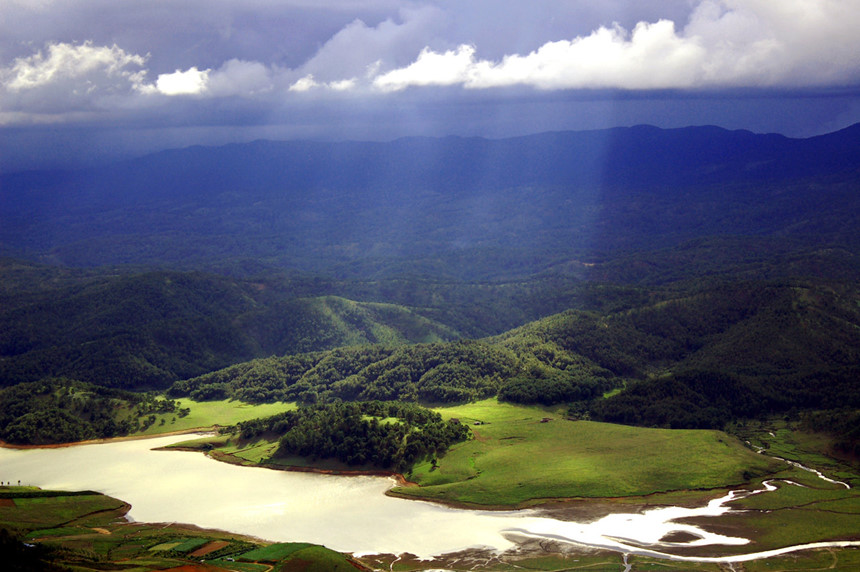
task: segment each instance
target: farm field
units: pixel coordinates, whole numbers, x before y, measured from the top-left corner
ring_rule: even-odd
[[[92,492],[46,491],[32,487],[0,487],[0,549],[0,560],[15,570],[60,570],[59,566],[71,566],[75,570],[125,569],[143,572],[203,565],[205,570],[219,570],[264,571],[276,566],[281,569],[324,570],[354,570],[364,568],[348,556],[327,549],[321,546],[304,543],[282,543],[271,545],[222,531],[208,530],[175,524],[128,523],[123,517],[130,506],[120,500]],[[46,562],[51,562],[56,568],[48,568]]]

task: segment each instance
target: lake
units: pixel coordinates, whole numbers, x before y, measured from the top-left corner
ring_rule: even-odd
[[[321,544],[338,551],[366,554],[409,552],[423,558],[480,546],[501,551],[514,547],[513,536],[550,539],[625,552],[670,557],[659,550],[673,546],[659,540],[673,531],[698,537],[694,545],[746,545],[747,539],[721,536],[693,526],[673,523],[674,519],[692,516],[716,516],[725,512],[729,495],[699,508],[668,507],[637,514],[613,514],[588,523],[560,521],[531,510],[509,511],[486,511],[454,509],[432,503],[388,497],[383,493],[395,484],[392,478],[365,476],[341,476],[244,467],[223,463],[196,452],[152,450],[188,439],[186,435],[45,449],[0,449],[0,477],[1,481],[65,490],[95,490],[131,503],[130,519],[148,522],[182,522],[254,536],[271,541],[300,541]],[[747,560],[765,555],[750,554],[717,560]],[[845,543],[827,543],[839,547]]]

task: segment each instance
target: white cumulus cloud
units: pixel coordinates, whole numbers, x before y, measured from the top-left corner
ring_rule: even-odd
[[[630,32],[619,26],[601,27],[590,34],[569,40],[552,41],[527,54],[510,54],[496,61],[477,58],[475,47],[467,45],[441,52],[425,48],[411,64],[379,74],[373,82],[378,89],[396,91],[415,86],[440,85],[461,85],[467,88],[486,88],[522,85],[543,89],[611,88],[618,89],[663,89],[667,88],[809,86],[860,81],[860,34],[855,33],[860,25],[860,2],[853,0],[704,0],[693,12],[685,28],[678,30],[674,21],[639,22]]]
[[[289,91],[300,92],[305,92],[315,88],[320,87],[320,84],[314,78],[313,74],[308,74],[289,86]]]
[[[462,44],[457,50],[449,50],[443,53],[438,53],[426,48],[422,50],[415,62],[405,67],[388,72],[376,77],[373,82],[375,86],[387,91],[395,91],[411,86],[469,84],[471,80],[478,72],[479,63],[474,59],[475,47]]]
[[[75,44],[59,42],[49,44],[31,55],[17,58],[6,67],[0,67],[0,124],[36,122],[53,122],[59,119],[74,121],[91,114],[124,105],[126,101],[140,97],[152,89],[146,80],[146,56],[130,53],[117,46],[97,46],[90,42]]]
[[[231,105],[256,117],[270,117],[297,101],[305,103],[328,94],[341,103],[352,97],[363,104],[382,94],[449,86],[475,91],[524,87],[538,90],[617,89],[634,90],[857,86],[860,81],[860,0],[684,0],[674,0],[670,11],[656,0],[628,2],[640,11],[626,12],[623,26],[602,15],[622,13],[623,2],[601,4],[586,24],[574,25],[582,7],[559,8],[548,0],[538,2],[540,9],[505,2],[428,0],[368,2],[363,12],[352,13],[345,1],[327,15],[333,24],[319,25],[320,35],[296,53],[293,44],[278,44],[283,31],[272,23],[262,26],[251,14],[279,15],[278,23],[301,13],[305,27],[315,20],[303,7],[287,10],[274,1],[228,10],[226,0],[193,38],[197,40],[151,41],[131,23],[161,20],[141,8],[118,34],[111,30],[80,44],[52,40],[65,23],[58,15],[42,49],[31,52],[24,32],[40,28],[34,18],[14,43],[0,34],[0,55],[16,54],[0,61],[0,124],[61,120],[76,121],[95,113],[106,121],[142,110],[167,117],[174,113],[220,114]],[[495,8],[504,32],[492,34],[476,18],[484,14],[490,23]],[[17,18],[34,17],[31,3],[15,1]],[[63,11],[85,22],[95,8]],[[117,10],[106,0],[99,0],[104,11]],[[8,23],[0,22],[0,32],[15,31]],[[45,14],[66,5],[56,0]],[[448,89],[444,97],[456,99],[457,89]],[[227,98],[231,103],[206,103]]]
[[[82,44],[56,43],[50,44],[30,56],[17,58],[8,67],[0,68],[0,111],[7,113],[30,111],[38,113],[50,113],[66,109],[90,110],[98,108],[107,100],[131,96],[146,92],[148,88],[146,81],[146,56],[129,53],[117,46],[95,46],[90,41]]]
[[[335,91],[349,91],[356,87],[358,83],[357,79],[353,78],[328,82],[318,82],[312,73],[300,78],[290,85],[288,90],[292,92],[307,92],[316,89],[327,89]]]
[[[156,82],[156,88],[159,93],[166,95],[197,95],[208,91],[210,69],[202,70],[198,70],[195,66],[185,71],[178,70],[173,73],[159,75]]]
[[[116,46],[93,46],[90,41],[80,45],[58,43],[47,46],[47,55],[42,50],[29,57],[18,58],[4,74],[6,78],[5,84],[7,89],[14,92],[39,88],[46,85],[64,82],[68,84],[77,84],[77,88],[92,91],[102,88],[115,88],[126,84],[132,87],[139,87],[143,79],[140,70],[132,71],[128,68],[139,68],[145,65],[146,57],[128,53]]]

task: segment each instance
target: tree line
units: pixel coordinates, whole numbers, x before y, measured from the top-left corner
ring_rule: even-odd
[[[395,400],[431,404],[466,402],[493,396],[516,403],[573,404],[576,416],[620,423],[662,427],[721,428],[732,420],[777,414],[792,410],[830,410],[856,401],[860,355],[860,295],[853,285],[838,282],[822,283],[804,279],[720,284],[688,287],[671,296],[608,312],[570,310],[533,322],[495,337],[479,340],[394,347],[368,346],[255,360],[173,384],[170,396],[188,395],[196,399],[232,398],[253,402],[281,400],[311,404],[332,401]]]
[[[407,473],[416,462],[442,455],[451,445],[467,439],[470,433],[467,427],[455,420],[444,421],[438,413],[412,403],[371,401],[367,402],[336,402],[307,406],[270,417],[240,423],[235,430],[243,440],[253,440],[262,436],[278,436],[279,444],[274,457],[300,456],[312,459],[334,459],[351,466],[373,467]]]
[[[172,414],[176,417],[183,417],[189,413],[189,409],[180,407],[176,401],[151,393],[137,393],[60,378],[53,378],[30,383],[26,383],[0,390],[0,440],[16,444],[46,444],[72,442],[91,439],[117,437],[144,430],[156,421],[156,415]]]

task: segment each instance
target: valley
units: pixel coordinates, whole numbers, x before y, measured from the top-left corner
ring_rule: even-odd
[[[477,138],[405,139],[382,144],[273,142],[170,150],[96,169],[0,174],[0,440],[3,459],[44,455],[46,472],[1,477],[3,550],[17,554],[29,543],[41,548],[18,556],[94,569],[110,564],[144,571],[184,566],[202,558],[211,569],[290,569],[290,558],[327,565],[399,570],[532,569],[854,569],[858,558],[860,283],[857,126],[816,138],[796,139],[703,127],[667,130],[645,127],[491,140]],[[116,457],[82,464],[102,467],[101,475],[60,468],[59,459],[92,450],[116,451]],[[166,464],[155,481],[165,486],[157,501],[140,496],[149,486],[142,459]],[[361,494],[314,491],[331,477],[348,489],[373,483]],[[267,520],[273,513],[302,526],[280,530]],[[219,509],[220,490],[232,490],[237,503]],[[130,473],[113,474],[127,446]],[[648,536],[638,525],[665,514]],[[175,450],[149,452],[150,438]],[[430,529],[440,542],[419,545]],[[303,488],[278,481],[309,478]],[[193,552],[211,544],[212,556]]]
[[[274,541],[283,541],[295,534],[288,530],[283,533],[264,519],[264,513],[283,521],[282,510],[297,511],[287,520],[302,529],[312,542],[317,538],[329,538],[337,549],[360,553],[357,562],[376,567],[387,560],[381,555],[370,555],[361,546],[374,546],[383,551],[392,547],[380,542],[384,537],[401,543],[402,551],[418,554],[420,558],[406,556],[396,559],[401,570],[434,568],[442,566],[452,569],[474,569],[479,551],[457,549],[457,542],[469,542],[469,536],[487,528],[507,530],[495,542],[486,538],[480,542],[496,546],[497,552],[485,555],[489,569],[505,563],[528,567],[536,558],[544,559],[543,569],[576,569],[591,566],[598,562],[610,565],[623,553],[625,559],[643,566],[655,558],[670,566],[666,553],[681,557],[679,561],[704,569],[718,570],[720,558],[743,563],[744,569],[758,570],[757,560],[746,556],[792,546],[818,543],[829,538],[848,535],[855,529],[858,516],[856,508],[857,500],[855,489],[839,483],[829,482],[810,472],[745,448],[729,435],[707,431],[680,432],[666,429],[656,434],[667,445],[664,453],[655,443],[655,431],[630,428],[625,437],[618,435],[621,427],[590,422],[565,420],[544,407],[511,406],[492,402],[483,402],[475,405],[439,409],[446,417],[456,415],[469,422],[481,417],[482,425],[471,425],[474,437],[439,459],[434,468],[430,462],[418,466],[409,477],[420,485],[393,489],[388,493],[398,497],[436,499],[462,508],[438,512],[429,505],[406,500],[396,508],[383,503],[378,510],[372,507],[383,498],[382,493],[392,485],[386,478],[381,478],[357,499],[351,497],[365,485],[348,485],[350,498],[332,491],[323,493],[318,489],[336,481],[314,482],[319,477],[330,479],[332,474],[353,474],[355,467],[328,463],[323,474],[293,473],[274,470],[282,466],[277,460],[260,456],[260,442],[244,443],[232,448],[220,438],[206,437],[200,441],[186,443],[182,435],[157,439],[155,443],[174,443],[182,450],[195,446],[211,454],[221,448],[246,465],[262,465],[262,473],[244,473],[255,470],[249,466],[233,467],[232,478],[242,480],[242,484],[232,486],[221,481],[219,466],[231,467],[221,463],[210,465],[201,453],[174,451],[151,451],[150,458],[140,457],[143,451],[152,447],[149,439],[124,442],[134,446],[127,454],[113,448],[102,462],[93,457],[86,462],[75,461],[77,447],[42,450],[46,453],[62,452],[70,461],[44,459],[36,463],[43,475],[51,475],[53,466],[68,462],[75,464],[62,471],[64,478],[48,477],[44,484],[52,486],[62,482],[74,488],[84,483],[92,483],[97,490],[128,491],[118,496],[130,498],[134,520],[175,521],[178,515],[187,515],[194,523],[237,531],[250,524],[244,533]],[[738,497],[728,505],[745,510],[720,515],[719,505],[711,502],[727,492],[725,477],[731,471],[715,462],[720,457],[707,449],[728,447],[723,462],[748,464],[737,468],[748,473],[738,477],[740,486],[729,487]],[[101,545],[108,556],[141,559],[122,545],[133,529],[138,537],[144,524],[125,525],[110,521],[103,524],[120,537],[104,540]],[[367,530],[366,545],[350,544],[351,540],[339,541],[325,524],[326,515],[336,518],[344,538],[351,538],[350,527],[369,521],[378,523],[376,529]],[[422,549],[408,544],[407,521],[416,527],[441,527],[446,533],[438,535],[443,544],[427,545]],[[758,439],[772,439],[771,434],[779,437],[772,447],[782,453],[796,437],[804,438],[804,434],[784,428],[771,431],[769,424],[751,429]],[[48,546],[73,546],[86,540],[85,531],[65,525],[54,532],[33,533],[34,538],[41,534],[54,538]],[[180,528],[168,531],[159,526],[160,534],[146,537],[138,554],[154,555],[178,533],[185,542],[189,535]],[[143,479],[149,470],[157,470],[163,464],[170,485],[160,493],[160,486],[150,486],[145,494],[127,492],[138,487],[135,483],[139,473]],[[761,561],[770,567],[778,563],[788,566],[799,561],[808,564],[811,558],[827,558],[828,551],[787,552],[781,556],[775,555]],[[210,490],[229,489],[234,491],[231,502],[258,508],[239,520],[237,509],[219,508]],[[831,474],[856,485],[860,476],[845,465],[831,464],[823,468]],[[0,450],[6,470],[25,471],[24,479],[46,479],[28,475],[16,457]],[[665,533],[657,532],[654,522],[638,529],[637,519],[655,518],[661,511],[666,511]],[[287,486],[287,501],[279,500],[279,475],[291,475],[301,480]],[[235,411],[220,418],[221,422],[242,417],[239,404],[222,403],[219,409],[225,414],[229,408]],[[620,496],[613,492],[621,489],[618,481],[598,480],[601,475],[626,481],[640,487]],[[792,457],[805,462],[822,462],[822,458],[804,449],[794,449]],[[112,470],[109,465],[119,463],[124,466],[138,458],[142,461],[140,470]],[[597,489],[589,484],[590,474],[586,468],[589,463],[605,463],[605,468],[595,467]],[[236,544],[235,537],[219,533],[218,537],[232,543],[232,550],[248,550],[248,542]],[[625,540],[615,546],[609,538],[618,536],[622,530],[640,540]],[[206,559],[211,565],[231,567],[220,553]],[[664,478],[648,483],[649,476],[674,474],[682,480],[674,482]],[[462,475],[462,467],[472,466],[480,472],[478,478]],[[850,549],[837,558],[849,570],[852,556]],[[180,506],[168,501],[181,489],[184,500]],[[552,459],[566,458],[577,466],[561,467]],[[379,533],[389,527],[385,522],[402,533],[392,536]],[[186,460],[195,462],[187,469],[182,468],[185,458],[169,458],[175,455],[189,455]],[[743,498],[743,491],[765,490],[773,491]],[[814,527],[791,524],[797,521],[808,523],[810,518],[820,524]],[[723,541],[715,534],[740,539],[722,546]],[[455,523],[461,512],[467,521],[463,523],[472,533]],[[295,503],[315,502],[315,508],[308,511]],[[595,542],[604,548],[596,553],[586,546]],[[197,478],[204,473],[211,482],[204,486]],[[218,514],[229,519],[231,524],[218,524]],[[650,452],[648,456],[638,455],[632,451],[644,448]],[[429,511],[426,516],[410,515],[413,511]],[[485,512],[487,500],[497,512]],[[154,565],[153,561],[142,559],[139,566]],[[698,537],[710,539],[703,543],[689,542]],[[190,402],[183,404],[194,411],[198,404]],[[302,492],[306,486],[317,489],[316,493]],[[511,444],[510,432],[516,433],[516,445]],[[113,445],[94,445],[89,447],[125,446],[120,442]],[[749,471],[762,471],[761,476],[751,477]],[[703,512],[711,516],[697,516],[705,506],[711,507]],[[509,525],[497,519],[515,518]],[[341,476],[347,482],[359,477]],[[665,492],[653,492],[653,487],[661,487]],[[626,471],[616,471],[618,466],[624,466]],[[171,557],[182,559],[181,552]],[[681,461],[673,470],[672,462]],[[531,507],[513,511],[513,507]],[[261,524],[266,533],[258,532]],[[468,485],[458,491],[457,485]],[[558,431],[568,433],[563,438]],[[264,479],[258,483],[249,479]],[[676,540],[661,540],[665,536]],[[570,450],[558,449],[566,445]],[[9,494],[14,497],[14,486]],[[561,540],[566,535],[572,540]],[[619,556],[611,556],[616,550]]]

